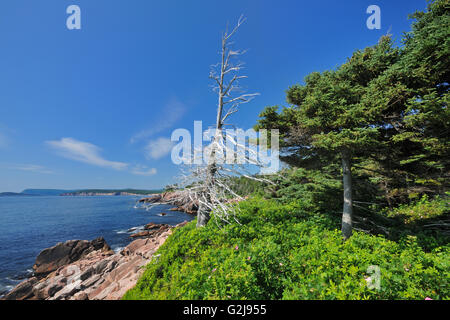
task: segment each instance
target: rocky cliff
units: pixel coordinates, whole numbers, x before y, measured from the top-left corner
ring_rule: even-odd
[[[143,267],[154,258],[154,254],[172,232],[173,227],[166,225],[158,225],[150,223],[146,226],[145,231],[126,247],[116,254],[111,250],[103,238],[99,238],[92,241],[73,240],[58,244],[53,247],[44,250],[39,254],[33,267],[34,276],[22,282],[2,299],[9,300],[113,300],[119,299],[136,284],[143,271]],[[175,227],[181,227],[188,222],[184,222]]]

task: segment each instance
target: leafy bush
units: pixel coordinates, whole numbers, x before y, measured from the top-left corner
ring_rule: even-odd
[[[197,230],[194,221],[175,231],[158,251],[160,256],[149,264],[136,286],[125,295],[123,299],[424,299],[428,297],[435,299],[449,299],[450,246],[440,246],[429,253],[422,251],[414,237],[405,238],[397,243],[378,237],[356,232],[350,240],[343,242],[335,221],[324,215],[310,213],[304,209],[301,201],[283,204],[276,201],[254,198],[240,203],[241,211],[238,217],[240,224],[231,224],[219,229],[212,219],[206,227]],[[367,268],[372,265],[380,267],[381,276],[380,290],[369,288],[367,284],[371,275]]]
[[[447,196],[446,198],[436,197],[430,201],[428,196],[424,195],[420,200],[412,204],[404,204],[399,206],[399,207],[388,212],[388,217],[401,217],[405,223],[409,223],[416,222],[420,220],[430,219],[442,216],[444,213],[448,213],[450,210],[450,200]]]

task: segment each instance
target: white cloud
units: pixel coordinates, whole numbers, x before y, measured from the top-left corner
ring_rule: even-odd
[[[174,142],[173,142],[168,138],[161,137],[156,140],[153,140],[149,142],[145,148],[145,151],[147,158],[152,159],[159,159],[165,156],[171,152]]]
[[[185,113],[186,109],[185,105],[176,98],[174,97],[169,100],[169,102],[162,108],[164,111],[164,116],[156,121],[153,121],[151,128],[142,131],[134,135],[130,140],[131,143],[134,143],[139,140],[147,138],[162,131],[170,128],[174,126],[176,122],[182,118]]]
[[[19,170],[23,171],[27,171],[45,174],[53,174],[54,172],[44,167],[39,165],[27,164],[19,164],[11,167],[11,169]]]
[[[151,176],[157,174],[157,169],[155,168],[149,168],[145,166],[140,165],[136,165],[131,171],[132,174],[146,176]]]
[[[127,163],[111,161],[104,159],[100,154],[100,148],[90,143],[86,142],[79,141],[75,139],[71,138],[62,138],[61,140],[55,141],[48,141],[45,143],[54,149],[62,156],[69,159],[102,167],[106,167],[118,170],[126,169],[128,165]]]

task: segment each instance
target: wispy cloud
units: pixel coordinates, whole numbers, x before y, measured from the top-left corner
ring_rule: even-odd
[[[131,173],[136,175],[147,176],[151,176],[157,174],[157,169],[155,168],[149,168],[145,166],[139,165],[137,165],[131,169]]]
[[[134,143],[142,139],[144,139],[170,128],[172,128],[184,115],[186,111],[186,106],[176,98],[174,97],[169,100],[169,102],[161,109],[164,110],[164,116],[156,121],[152,121],[152,127],[148,129],[143,130],[133,136],[130,140],[131,143]]]
[[[159,159],[165,156],[171,152],[174,143],[168,138],[161,137],[157,139],[150,141],[146,146],[144,150],[147,157],[147,158],[152,159]]]
[[[101,149],[95,145],[87,142],[83,142],[72,138],[63,138],[56,141],[47,141],[46,144],[58,152],[58,154],[66,158],[77,161],[97,166],[111,168],[117,170],[122,170],[128,167],[127,163],[105,160],[100,154]]]
[[[10,166],[10,169],[25,171],[34,172],[44,174],[53,174],[54,172],[44,167],[39,165],[29,164],[18,164],[16,165]]]
[[[8,143],[8,138],[4,134],[0,132],[0,148],[3,148],[7,147]]]

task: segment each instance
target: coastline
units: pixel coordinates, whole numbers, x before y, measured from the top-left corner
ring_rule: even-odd
[[[142,206],[136,202],[142,197],[84,197],[74,197],[44,196],[42,197],[6,197],[0,208],[6,213],[4,223],[15,228],[8,228],[4,227],[0,238],[7,249],[1,252],[1,257],[0,299],[5,297],[18,286],[28,281],[43,280],[44,274],[36,277],[35,270],[31,268],[44,248],[51,248],[61,241],[66,242],[71,239],[94,239],[100,236],[104,238],[111,250],[97,251],[96,259],[105,258],[111,255],[123,253],[132,246],[131,254],[137,248],[147,245],[138,241],[132,245],[135,240],[148,239],[153,243],[162,239],[153,228],[149,228],[149,221],[159,226],[168,224],[171,228],[183,222],[192,220],[192,215],[181,212],[172,213],[173,205],[168,204],[156,205],[150,207]],[[24,224],[20,217],[25,216],[29,223]],[[140,249],[142,256],[151,249]],[[121,264],[125,262],[115,256],[111,259],[116,259]],[[72,264],[73,260],[67,260],[64,264]],[[81,243],[91,242],[78,240]],[[32,244],[25,247],[25,243]]]
[[[154,254],[176,227],[180,228],[187,224],[187,220],[174,226],[150,223],[145,226],[146,233],[138,237],[124,248],[115,254],[103,238],[98,238],[91,241],[81,240],[72,240],[57,244],[50,248],[44,249],[37,257],[33,268],[34,272],[33,276],[23,281],[4,296],[0,300],[118,300],[130,289],[134,286],[143,272],[143,267],[155,258]]]
[[[158,194],[159,193],[147,194],[141,194],[126,192],[70,192],[66,193],[63,193],[58,196],[77,196],[81,197],[98,196],[131,196],[148,197],[153,196]]]

